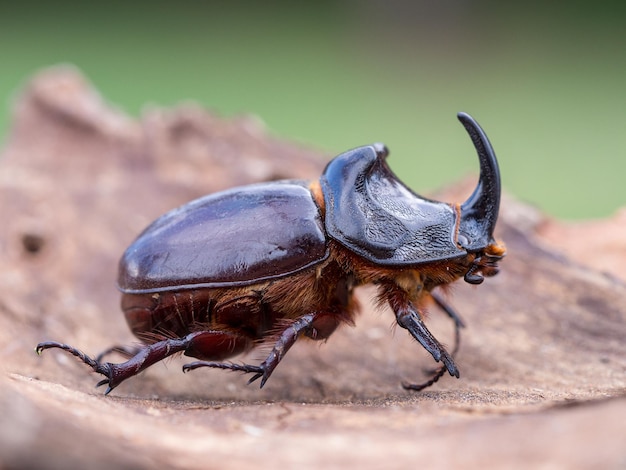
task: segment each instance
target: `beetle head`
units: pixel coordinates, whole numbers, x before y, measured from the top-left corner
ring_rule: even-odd
[[[493,235],[499,211],[501,192],[501,185],[499,168],[495,153],[484,131],[472,117],[465,113],[459,113],[458,118],[466,129],[476,149],[480,163],[480,174],[478,183],[475,189],[468,199],[460,207],[461,217],[458,236],[458,244],[470,253],[476,253],[476,258],[465,276],[465,280],[470,283],[475,284],[482,282],[484,276],[491,276],[497,273],[497,263],[504,255],[504,248],[495,242]]]

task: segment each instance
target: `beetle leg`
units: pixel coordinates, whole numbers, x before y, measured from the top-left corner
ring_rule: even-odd
[[[247,381],[250,384],[261,377],[260,388],[264,386],[266,382],[289,349],[293,346],[300,335],[310,330],[317,315],[312,313],[301,316],[297,319],[286,328],[282,332],[275,343],[268,357],[258,366],[244,364],[226,363],[203,361],[197,361],[183,366],[183,371],[185,372],[203,367],[225,369],[255,374]]]
[[[465,326],[461,319],[454,309],[436,294],[431,294],[433,298],[439,307],[443,310],[452,318],[455,323],[455,345],[451,355],[454,356],[458,351],[460,344],[460,328]],[[444,375],[447,370],[447,366],[443,365],[438,370],[434,370],[430,379],[425,382],[419,384],[411,383],[404,381],[402,383],[403,388],[407,390],[420,391],[431,386],[439,380]]]
[[[110,354],[117,353],[126,358],[129,359],[137,354],[142,347],[138,346],[133,346],[115,345],[117,346],[112,346],[102,351],[96,356],[95,361],[98,362],[102,362],[103,359]]]
[[[225,370],[238,371],[246,373],[255,373],[255,375],[247,382],[250,383],[260,377],[264,374],[264,369],[260,366],[247,364],[227,363],[207,361],[196,361],[191,363],[183,365],[183,372],[187,372],[199,368],[203,367],[216,368]]]
[[[408,330],[411,335],[430,353],[437,362],[442,361],[450,375],[459,377],[459,372],[451,356],[429,331],[418,313],[414,308],[407,311],[396,313],[397,322],[402,327]]]
[[[464,322],[454,308],[453,308],[436,293],[431,292],[430,294],[433,299],[438,306],[453,320],[455,324],[457,329],[460,328],[464,328],[465,326]]]
[[[125,380],[137,374],[152,365],[174,354],[187,350],[197,336],[205,332],[194,332],[182,338],[174,339],[168,339],[151,344],[139,349],[137,353],[126,362],[118,364],[107,362],[101,362],[92,358],[81,351],[66,344],[55,342],[44,342],[37,345],[36,352],[40,354],[47,349],[57,348],[65,350],[76,357],[89,366],[96,372],[105,376],[106,378],[98,383],[96,387],[108,384],[105,395],[109,393],[121,383]]]
[[[68,352],[73,355],[92,368],[96,372],[109,377],[110,371],[109,363],[102,363],[97,360],[92,358],[81,351],[64,343],[49,341],[40,343],[37,345],[35,350],[38,355],[41,355],[44,350],[55,348],[58,348]]]
[[[408,294],[402,289],[397,287],[387,286],[384,296],[388,301],[396,316],[397,323],[403,328],[407,329],[412,336],[432,355],[435,361],[443,363],[450,375],[459,378],[459,372],[452,357],[438,341],[427,328],[422,319],[420,314],[408,297]]]

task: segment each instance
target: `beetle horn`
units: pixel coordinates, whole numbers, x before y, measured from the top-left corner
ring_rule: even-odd
[[[499,211],[501,192],[501,185],[499,168],[495,153],[485,133],[478,123],[470,115],[461,112],[457,116],[467,131],[476,149],[480,163],[480,174],[478,183],[474,191],[470,196],[461,206],[460,236],[459,243],[466,249],[471,251],[481,249],[493,242],[493,234]],[[467,237],[465,241],[461,236]]]

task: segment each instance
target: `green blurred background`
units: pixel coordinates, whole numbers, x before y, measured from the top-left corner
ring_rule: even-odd
[[[191,99],[225,116],[246,112],[258,115],[276,135],[304,143],[332,154],[363,144],[381,140],[391,148],[391,165],[413,189],[425,193],[478,169],[472,144],[454,116],[459,109],[471,113],[485,128],[499,156],[505,187],[518,197],[562,218],[607,217],[626,202],[626,2],[513,2],[469,0],[416,1],[323,1],[309,2],[282,1],[131,2],[0,2],[0,140],[9,132],[11,100],[29,76],[44,66],[69,62],[80,68],[108,100],[137,116],[146,104],[167,106]]]

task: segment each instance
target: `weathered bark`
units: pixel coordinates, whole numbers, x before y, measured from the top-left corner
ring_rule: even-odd
[[[61,340],[94,354],[113,344],[134,343],[118,307],[119,295],[114,286],[118,257],[136,234],[156,216],[195,197],[230,186],[283,177],[316,178],[325,163],[321,153],[273,138],[253,117],[223,119],[195,106],[149,111],[137,121],[108,106],[76,70],[63,68],[44,71],[29,83],[15,101],[13,126],[0,161],[0,346],[0,467],[68,468],[81,467],[269,468],[358,465],[367,468],[506,466],[513,469],[549,463],[563,468],[616,467],[626,462],[626,339],[626,247],[600,235],[590,242],[586,230],[573,230],[508,197],[504,200],[497,234],[509,248],[501,273],[477,288],[458,283],[451,300],[467,322],[457,360],[462,379],[445,378],[422,394],[402,391],[400,380],[418,381],[432,364],[427,354],[398,329],[394,335],[392,313],[370,306],[371,289],[359,293],[366,308],[354,327],[339,331],[325,344],[297,343],[263,390],[247,385],[239,374],[203,370],[181,375],[182,357],[156,366],[120,386],[108,398],[93,387],[98,379],[83,365],[61,352],[50,351],[37,358],[33,347],[41,340]],[[450,322],[433,310],[429,323],[440,338],[453,338]],[[463,200],[472,184],[461,183],[441,198]],[[601,263],[603,254],[610,253],[611,266]],[[248,358],[251,362],[262,357],[257,351]],[[588,223],[588,230],[609,222]]]

